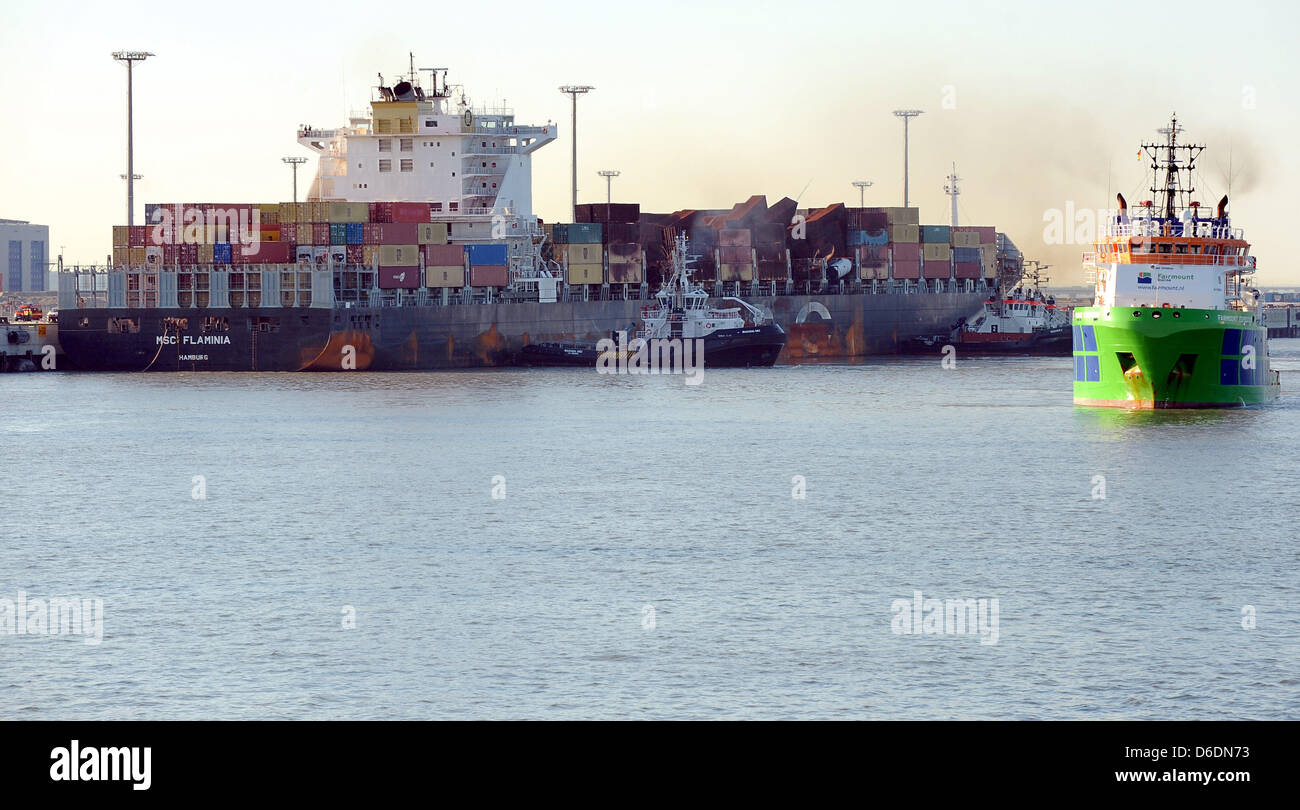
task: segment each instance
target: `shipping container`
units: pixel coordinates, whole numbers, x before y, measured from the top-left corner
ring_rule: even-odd
[[[953,260],[958,263],[973,262],[979,263],[981,260],[981,253],[979,247],[953,247],[952,253]],[[971,233],[970,236],[976,237],[979,235]]]
[[[940,260],[933,260],[926,258],[922,264],[922,276],[926,279],[947,279],[951,277],[952,273],[951,263],[948,259]]]
[[[314,223],[329,223],[329,203],[320,201],[313,201],[307,204],[310,208],[311,220]]]
[[[723,282],[738,281],[749,281],[753,280],[754,269],[752,264],[741,264],[721,263],[718,268],[718,280]]]
[[[113,246],[113,265],[119,267],[130,264],[130,256],[131,248],[128,246]]]
[[[507,246],[501,242],[491,244],[469,244],[464,246],[465,253],[471,270],[478,266],[504,266],[508,265]],[[595,246],[595,252],[599,257],[599,246]]]
[[[457,288],[465,286],[466,272],[464,266],[435,266],[425,265],[425,285],[434,288]]]
[[[784,243],[787,237],[787,222],[780,222],[762,222],[755,224],[751,230],[753,235],[753,242],[757,244]]]
[[[861,230],[849,230],[847,242],[849,247],[853,247],[864,245],[880,246],[885,245],[889,242],[889,232],[883,229],[873,231]]]
[[[146,264],[146,252],[147,248],[143,246],[129,247],[129,263],[134,266],[141,266]]]
[[[895,259],[893,264],[892,275],[893,279],[900,279],[915,280],[920,278],[920,270],[921,266],[919,261],[912,260],[902,261]]]
[[[282,202],[278,204],[278,219],[282,226],[287,223],[296,223],[298,219],[297,206],[291,202]]]
[[[317,222],[311,225],[311,237],[310,244],[317,246],[329,245],[330,241],[330,224]]]
[[[940,243],[922,243],[923,257],[926,261],[948,261],[951,257],[951,247],[945,242]]]
[[[431,213],[430,204],[426,202],[393,202],[391,219],[392,223],[424,223],[430,221]]]
[[[369,267],[375,266],[379,259],[380,245],[363,245],[363,264]]]
[[[255,245],[245,245],[237,247],[232,250],[232,264],[267,264],[288,263],[294,260],[290,256],[289,245],[283,243],[261,242]]]
[[[637,223],[640,217],[640,205],[636,203],[590,203],[578,205],[575,214],[575,218],[578,223]]]
[[[441,244],[426,244],[421,247],[426,267],[432,266],[439,267],[464,267],[466,263],[466,253],[463,245]]]
[[[602,263],[604,250],[602,245],[598,243],[588,244],[561,244],[553,245],[553,254],[556,260],[562,263]]]
[[[567,267],[566,281],[569,285],[588,285],[601,284],[603,280],[603,265],[598,262],[570,262]]]
[[[919,208],[913,207],[887,207],[881,209],[886,215],[888,222],[892,225],[902,224],[913,225],[919,225]]]
[[[752,248],[748,246],[740,245],[726,245],[718,247],[720,263],[728,264],[745,264],[753,261]]]
[[[419,263],[419,246],[412,244],[401,245],[385,244],[380,246],[379,263],[381,267],[416,267]]]
[[[789,273],[787,265],[784,259],[780,261],[761,260],[756,264],[757,276],[760,281],[777,281],[787,279]]]
[[[363,244],[368,245],[376,245],[380,244],[381,236],[381,225],[378,223],[365,223],[363,226]]]
[[[305,202],[297,203],[296,210],[296,215],[295,220],[300,226],[312,224],[315,221],[312,219],[313,211],[311,203]]]
[[[555,223],[553,231],[554,242],[558,244],[601,244],[603,240],[602,224],[596,223]]]
[[[228,243],[218,243],[213,245],[213,262],[219,264],[230,264],[232,261],[232,246]]]
[[[163,263],[169,267],[176,265],[180,260],[180,256],[179,245],[173,244],[167,244],[163,246]]]
[[[384,223],[379,226],[380,240],[380,245],[408,245],[417,244],[417,226],[412,223]]]
[[[311,265],[315,265],[315,247],[308,245],[300,245],[295,248],[294,254],[296,262],[303,263]]]
[[[347,223],[329,223],[329,238],[328,243],[331,245],[347,245]]]
[[[894,261],[919,262],[921,255],[921,248],[919,243],[913,242],[907,242],[903,243],[895,242],[891,248]]]
[[[112,243],[114,247],[129,247],[131,243],[130,240],[130,230],[129,226],[119,226],[112,227],[113,239]]]
[[[349,222],[344,224],[345,238],[345,243],[349,245],[360,245],[364,243],[364,233],[365,223],[357,222]]]
[[[361,265],[364,261],[364,246],[359,244],[351,244],[346,246],[346,260],[348,264],[355,265]]]
[[[922,225],[920,229],[921,233],[921,242],[926,243],[941,243],[946,246],[949,245],[950,237],[949,226],[943,225]]]
[[[610,283],[625,284],[641,284],[644,280],[644,267],[639,250],[635,254],[631,255],[610,256],[608,274]]]
[[[918,243],[920,240],[920,229],[918,225],[912,224],[896,224],[891,226],[891,241],[896,244],[901,243]]]
[[[412,290],[420,287],[420,272],[418,267],[410,266],[386,266],[380,263],[378,285],[382,289],[407,289]]]
[[[976,232],[956,229],[952,229],[950,233],[950,243],[953,247],[972,248],[978,248],[980,244],[980,234]]]
[[[758,244],[754,246],[757,263],[771,263],[775,262],[784,265],[787,260],[787,249],[784,242],[779,242],[768,244]]]
[[[297,244],[298,225],[294,221],[280,224],[281,236],[281,241],[293,244]]]
[[[749,247],[752,243],[752,232],[748,229],[723,229],[718,231],[718,245],[723,247],[730,246],[740,246]]]
[[[981,277],[981,264],[977,261],[973,262],[955,262],[955,277],[958,279],[977,279]]]
[[[144,247],[147,243],[147,234],[148,226],[142,225],[137,226],[128,226],[128,243],[130,247]]]
[[[447,223],[443,222],[436,223],[421,223],[417,225],[417,244],[443,244],[447,243],[449,233]]]

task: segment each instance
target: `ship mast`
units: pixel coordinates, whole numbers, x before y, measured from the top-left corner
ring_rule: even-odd
[[[1159,129],[1158,133],[1166,136],[1166,143],[1144,143],[1140,146],[1152,162],[1153,184],[1150,190],[1154,194],[1163,218],[1169,220],[1176,219],[1178,211],[1187,209],[1191,193],[1195,190],[1191,183],[1191,176],[1196,158],[1205,147],[1199,144],[1178,144],[1178,136],[1184,129],[1178,125],[1175,113],[1171,118],[1170,126]],[[1185,171],[1187,180],[1185,187],[1182,180]],[[1162,170],[1164,174],[1163,185],[1160,178]]]

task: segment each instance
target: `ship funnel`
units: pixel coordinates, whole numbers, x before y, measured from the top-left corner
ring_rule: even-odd
[[[397,101],[415,101],[416,99],[413,86],[409,81],[402,81],[393,86],[393,92]]]
[[[1217,205],[1216,218],[1223,219],[1226,215],[1226,211],[1228,203],[1228,196],[1224,195]]]

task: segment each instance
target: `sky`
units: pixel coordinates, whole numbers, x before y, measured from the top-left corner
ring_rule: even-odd
[[[1194,197],[1210,207],[1232,185],[1234,225],[1247,229],[1263,285],[1300,284],[1300,268],[1285,259],[1289,186],[1300,161],[1291,145],[1300,115],[1300,53],[1291,43],[1300,13],[1296,3],[1182,3],[1168,9],[1122,3],[959,2],[873,3],[578,2],[455,4],[367,9],[354,3],[68,3],[7,0],[0,31],[0,88],[9,100],[9,125],[0,130],[0,217],[50,225],[52,248],[69,262],[100,263],[111,248],[111,225],[125,222],[126,70],[110,58],[114,50],[146,50],[157,54],[135,71],[136,218],[142,222],[144,202],[273,202],[291,198],[291,174],[281,157],[308,154],[294,139],[297,125],[336,126],[367,103],[377,75],[405,74],[410,50],[418,66],[445,66],[475,104],[508,103],[521,124],[561,122],[561,137],[534,154],[534,212],[548,221],[568,220],[570,187],[569,99],[556,89],[564,83],[595,86],[579,103],[579,201],[605,200],[599,169],[619,170],[612,196],[652,211],[728,207],[755,194],[797,197],[801,207],[859,200],[853,180],[868,180],[867,205],[901,205],[903,193],[903,137],[896,107],[925,110],[911,125],[911,200],[927,224],[950,221],[944,186],[954,161],[962,179],[961,222],[997,225],[1031,257],[1050,263],[1053,284],[1081,283],[1080,255],[1088,245],[1047,243],[1045,218],[1055,211],[1108,209],[1119,191],[1132,203],[1152,197],[1137,148],[1176,112],[1189,140],[1206,144]],[[300,170],[300,191],[308,186],[314,161]]]

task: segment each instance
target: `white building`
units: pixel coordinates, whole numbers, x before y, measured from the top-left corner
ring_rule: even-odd
[[[35,225],[25,221],[0,219],[0,292],[27,291],[46,291],[52,289],[48,282],[49,258],[49,227],[44,225]]]

